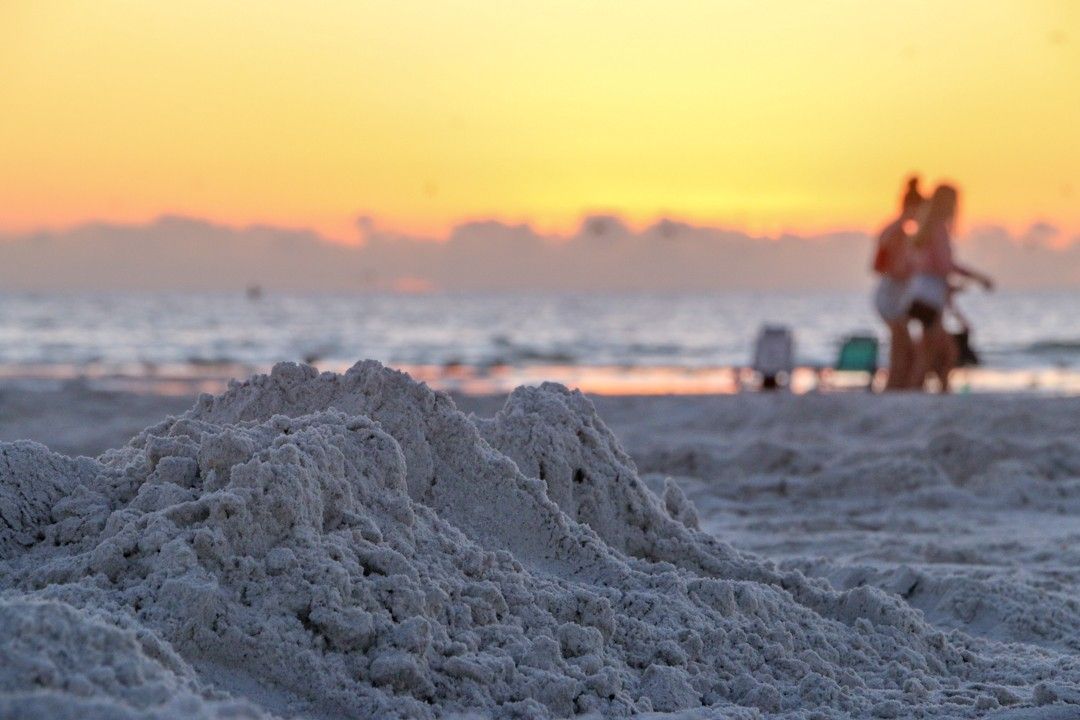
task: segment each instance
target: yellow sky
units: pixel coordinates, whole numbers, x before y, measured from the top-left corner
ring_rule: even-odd
[[[461,219],[484,217],[530,221],[547,230],[571,228],[585,211],[615,212],[642,223],[662,214],[765,232],[875,226],[892,210],[904,172],[918,168],[927,180],[953,177],[965,190],[964,222],[999,222],[1018,228],[1040,219],[1080,233],[1080,2],[1041,0],[893,0],[730,0],[723,2],[596,0],[517,2],[308,0],[302,1],[5,0],[0,3],[0,230],[64,226],[91,219],[141,221],[165,212],[190,214],[232,224],[260,222],[313,227],[339,238],[352,238],[357,214],[373,215],[382,227],[439,234]]]

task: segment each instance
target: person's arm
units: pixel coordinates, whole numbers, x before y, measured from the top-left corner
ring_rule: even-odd
[[[872,260],[871,267],[874,272],[881,275],[887,274],[890,270],[890,254],[893,250],[890,246],[890,233],[893,226],[889,225],[879,234],[875,249],[874,255]]]
[[[964,277],[966,277],[982,285],[985,290],[992,291],[994,287],[994,281],[989,276],[974,269],[952,261],[952,271]]]
[[[954,273],[970,279],[982,285],[985,290],[989,291],[993,289],[994,284],[992,279],[988,276],[967,266],[961,264],[955,261],[948,232],[943,227],[940,233],[933,239],[936,241],[930,251],[937,254],[937,262],[939,267],[946,268],[948,272]]]

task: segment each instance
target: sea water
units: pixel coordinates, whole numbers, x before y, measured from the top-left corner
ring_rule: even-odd
[[[0,375],[8,377],[209,377],[244,374],[282,360],[306,361],[327,369],[341,369],[364,357],[412,370],[435,384],[454,386],[484,378],[498,386],[548,377],[580,385],[604,383],[604,377],[634,381],[610,385],[612,391],[720,391],[731,385],[730,369],[748,365],[755,336],[764,323],[788,325],[794,333],[797,363],[816,368],[832,365],[843,337],[854,333],[878,335],[885,364],[887,330],[876,317],[867,292],[800,293],[722,292],[711,294],[374,294],[336,295],[172,293],[58,294],[0,294]],[[972,342],[982,358],[982,371],[967,378],[978,388],[1072,390],[1080,368],[1080,291],[1018,292],[1005,290],[990,294],[969,292],[957,301],[972,326]]]

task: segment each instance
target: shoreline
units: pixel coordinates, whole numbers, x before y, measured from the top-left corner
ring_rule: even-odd
[[[616,365],[592,365],[557,363],[479,365],[461,364],[389,364],[435,389],[463,395],[505,394],[522,385],[537,385],[548,380],[597,396],[672,395],[729,395],[756,390],[756,380],[751,369],[742,366]],[[231,382],[269,371],[270,367],[230,362],[204,362],[161,364],[130,363],[40,364],[0,364],[0,386],[55,388],[70,382],[83,383],[95,389],[167,396],[194,396],[204,392],[215,394],[224,391]],[[1042,396],[1080,396],[1080,368],[1047,366],[1034,368],[1004,368],[986,367],[964,368],[953,371],[955,393],[1004,394],[1030,394]],[[790,391],[797,394],[866,388],[868,374],[856,372],[836,372],[827,366],[799,365],[792,374]],[[318,371],[343,373],[350,367],[348,363],[314,362]],[[876,390],[883,388],[884,373],[880,370],[873,383]]]

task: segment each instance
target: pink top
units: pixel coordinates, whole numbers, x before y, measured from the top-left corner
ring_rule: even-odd
[[[886,226],[879,237],[877,251],[874,261],[874,270],[880,274],[901,281],[905,280],[911,276],[911,262],[908,239],[902,219],[898,219]]]
[[[915,248],[914,255],[914,266],[916,272],[946,278],[955,268],[952,256],[952,249],[948,231],[944,225],[940,224],[929,232],[928,241],[925,245]]]

